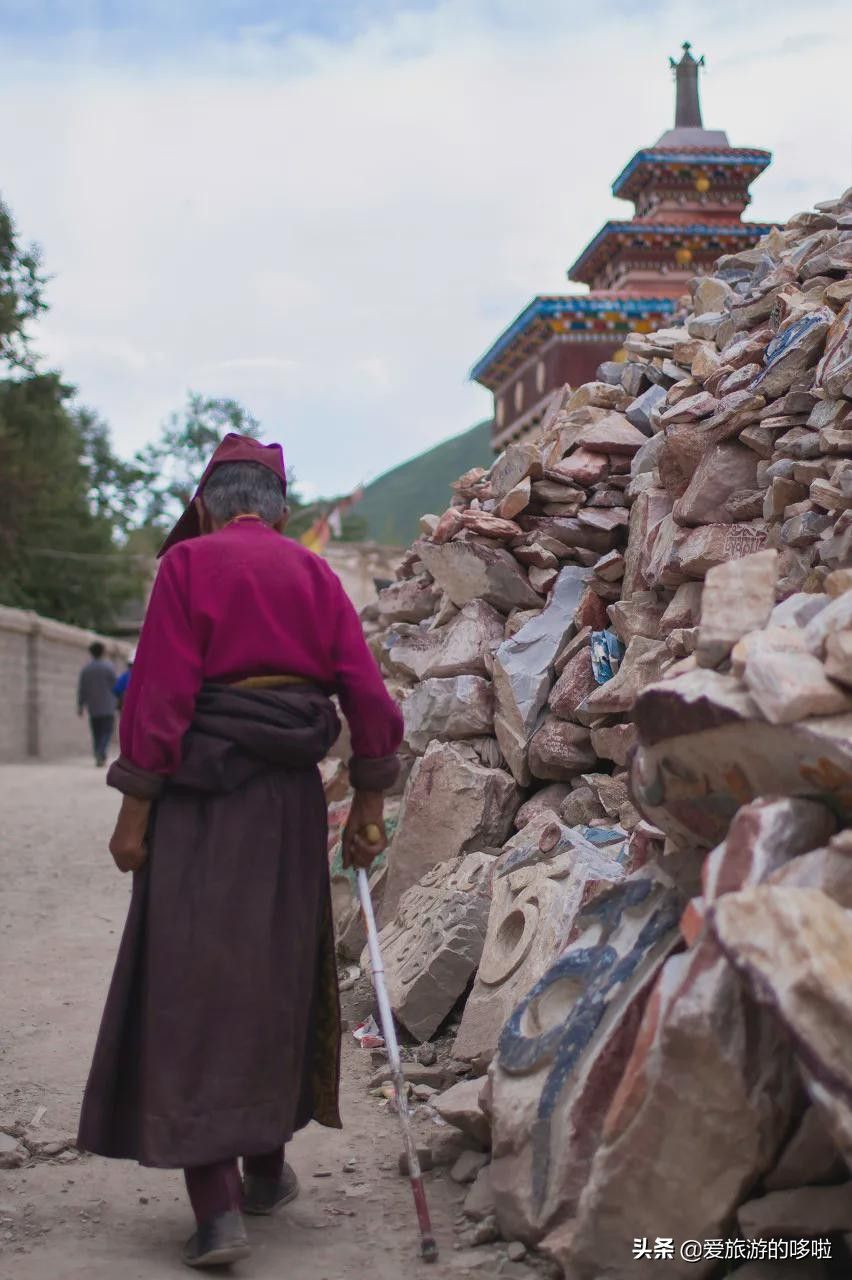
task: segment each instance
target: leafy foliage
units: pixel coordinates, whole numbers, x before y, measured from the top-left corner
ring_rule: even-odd
[[[141,591],[140,565],[115,541],[116,519],[108,497],[98,497],[103,474],[119,467],[108,455],[102,425],[95,431],[93,415],[75,412],[67,405],[73,391],[54,372],[0,381],[0,472],[3,478],[3,501],[0,505],[0,600],[7,604],[25,608],[81,626],[102,630],[113,626],[124,604]]]
[[[135,459],[138,481],[136,500],[140,502],[142,523],[160,528],[171,527],[190,500],[200,477],[211,455],[225,434],[234,432],[259,438],[261,431],[260,424],[238,401],[228,398],[208,398],[196,392],[189,392],[185,408],[170,415],[165,423],[157,440],[136,453]]]
[[[23,249],[19,244],[13,219],[6,205],[0,199],[0,360],[10,367],[32,371],[35,361],[30,351],[26,324],[46,308],[42,292],[45,281],[41,273],[40,251],[34,245]]]
[[[112,449],[108,425],[93,411],[84,407],[77,407],[71,411],[82,447],[81,460],[86,469],[89,481],[89,500],[92,510],[99,518],[109,521],[115,531],[125,540],[137,523],[141,489],[146,477],[137,464],[126,462],[116,456]]]

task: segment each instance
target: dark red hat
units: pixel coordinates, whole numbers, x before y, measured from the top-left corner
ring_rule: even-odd
[[[159,558],[175,544],[181,541],[199,536],[201,531],[195,499],[202,495],[204,486],[215,468],[223,463],[250,462],[266,467],[278,477],[286,497],[286,473],[282,446],[276,443],[266,445],[250,437],[234,433],[228,433],[217,447],[199,482],[192,499],[166,538],[158,553]]]

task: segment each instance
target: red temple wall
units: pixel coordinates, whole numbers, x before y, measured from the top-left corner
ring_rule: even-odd
[[[567,382],[574,386],[594,379],[598,364],[612,357],[622,344],[623,338],[581,342],[557,338],[542,352],[532,356],[494,398],[494,412],[497,432],[501,433],[516,420],[524,416],[543,397]],[[504,406],[501,422],[499,406],[502,402]],[[520,403],[515,399],[521,386]],[[539,373],[539,364],[543,364],[543,373]]]

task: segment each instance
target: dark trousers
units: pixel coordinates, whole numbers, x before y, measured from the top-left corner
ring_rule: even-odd
[[[113,736],[115,719],[115,715],[90,715],[89,719],[95,760],[99,763],[103,763],[106,759],[109,747]]]
[[[199,1225],[218,1215],[231,1210],[240,1210],[242,1202],[242,1187],[237,1158],[185,1169],[184,1173],[188,1193],[196,1219]],[[243,1162],[245,1175],[277,1180],[281,1175],[284,1159],[284,1147],[269,1153],[244,1158]]]

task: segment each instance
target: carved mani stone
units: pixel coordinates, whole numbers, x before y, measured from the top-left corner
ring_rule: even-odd
[[[544,1247],[575,1280],[631,1276],[629,1263],[632,1241],[651,1232],[678,1240],[719,1238],[744,1195],[770,1167],[790,1124],[800,1089],[783,1028],[772,1015],[756,1007],[713,938],[704,935],[690,951],[668,958],[649,998],[630,1058],[604,1120],[577,1208],[550,1233]],[[674,1255],[665,1272],[678,1280],[713,1274],[713,1261],[694,1262]],[[724,894],[716,909],[745,895]]]
[[[380,920],[382,926],[392,921],[402,893],[418,881],[430,867],[484,847],[500,847],[511,831],[514,817],[523,797],[510,776],[501,768],[484,768],[462,744],[432,742],[415,764],[406,788],[398,826],[388,853],[388,880]]]
[[[812,719],[795,724],[772,725],[757,721],[738,720],[694,732],[683,733],[646,745],[642,724],[651,711],[651,690],[640,696],[636,711],[641,745],[632,762],[632,792],[643,815],[680,845],[710,847],[723,840],[739,807],[764,794],[801,795],[824,801],[847,821],[852,820],[852,713]],[[671,707],[671,734],[677,734],[677,707]]]
[[[396,1017],[412,1034],[424,1041],[434,1034],[464,990],[479,963],[484,943],[491,896],[491,872],[497,858],[483,853],[471,853],[458,860],[436,865],[401,897],[394,920],[383,929],[380,936],[390,1003]]]
[[[616,861],[586,842],[580,847],[571,841],[571,831],[557,823],[532,822],[514,837],[501,856],[494,874],[494,885],[486,939],[479,971],[465,1010],[453,1050],[455,1056],[485,1066],[495,1051],[500,1031],[518,1001],[549,966],[567,941],[577,910],[596,893],[623,878],[624,871]],[[550,848],[547,832],[554,827],[558,836]]]
[[[493,1149],[492,1181],[499,1224],[504,1235],[534,1243],[554,1227],[571,1218],[584,1185],[606,1112],[632,1049],[646,1000],[662,963],[678,941],[677,923],[684,899],[649,868],[606,890],[578,913],[566,948],[517,1006],[500,1035],[498,1050],[490,1069]]]

